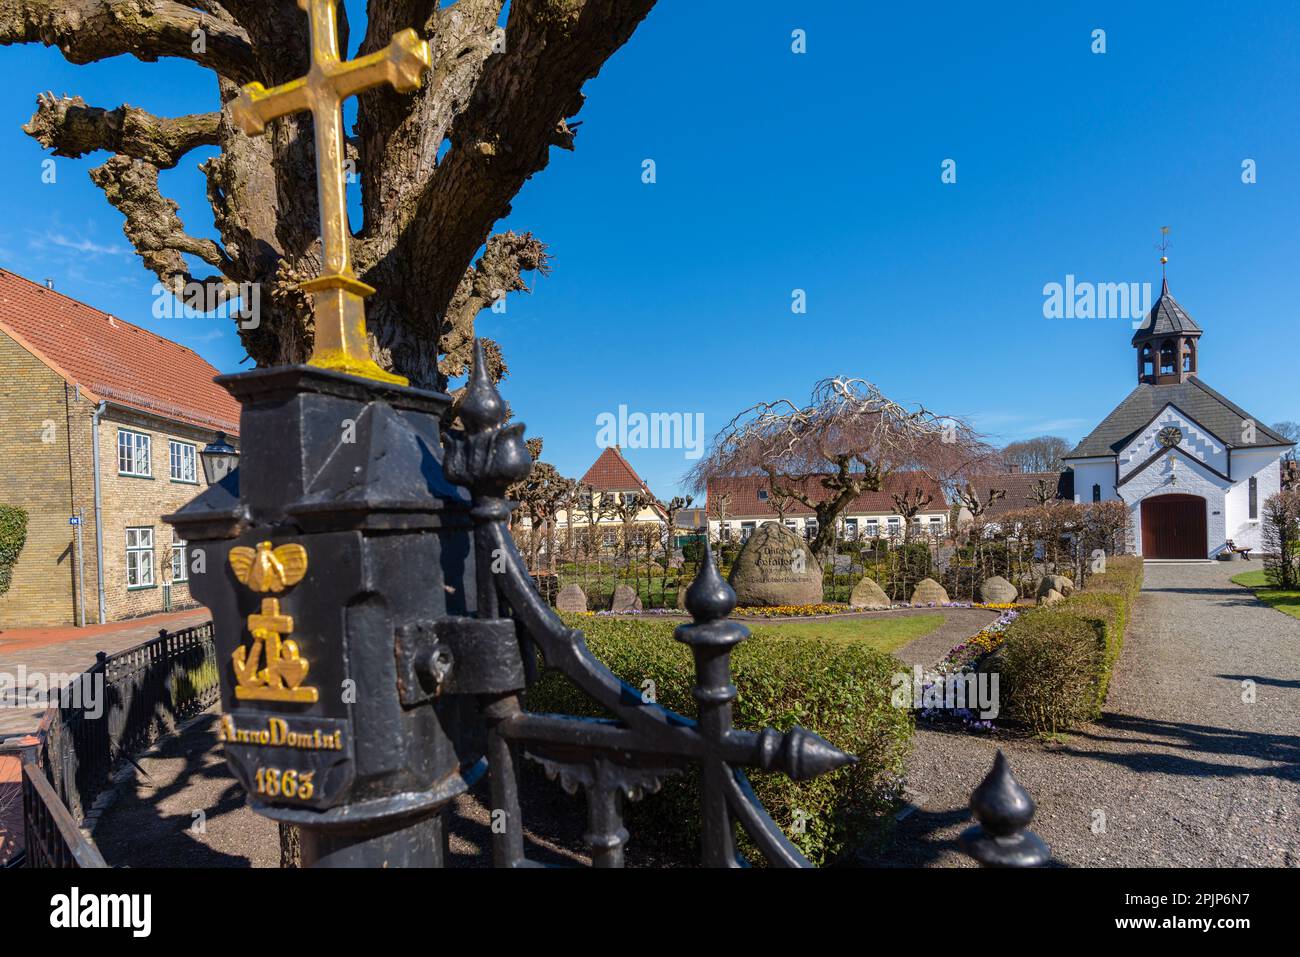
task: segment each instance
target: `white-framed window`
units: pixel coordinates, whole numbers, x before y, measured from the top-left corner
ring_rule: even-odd
[[[858,522],[857,518],[848,518],[844,520],[844,532],[846,539],[853,540],[857,538],[858,528]]]
[[[197,449],[194,444],[175,440],[169,440],[169,457],[170,479],[176,482],[197,484]]]
[[[154,529],[150,527],[127,527],[126,532],[126,579],[128,588],[145,588],[154,586]]]
[[[879,536],[879,521],[876,519],[868,519],[865,526],[866,530],[866,535],[871,538],[875,538]]]
[[[181,538],[173,530],[171,545],[171,575],[170,580],[174,583],[188,581],[188,560],[187,541]]]
[[[606,530],[603,535],[603,541],[605,546],[611,547],[617,544],[617,539],[616,532],[612,530]]]
[[[151,477],[151,437],[147,434],[124,429],[118,429],[118,454],[119,474],[144,477]]]
[[[887,519],[887,530],[890,538],[896,538],[901,532],[901,517],[891,517]]]
[[[720,526],[720,532],[722,541],[730,541],[732,536],[732,527],[730,522],[722,522]]]
[[[797,529],[798,525],[797,521],[793,519],[786,519],[784,523],[786,527],[792,530]]]
[[[747,540],[754,531],[756,527],[756,522],[742,522],[740,526],[741,534],[741,540],[743,541]]]

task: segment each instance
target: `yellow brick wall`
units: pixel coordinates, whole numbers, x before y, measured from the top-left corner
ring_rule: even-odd
[[[74,528],[67,521],[79,505],[84,511],[82,531],[86,622],[98,622],[93,467],[92,419],[96,404],[0,331],[0,503],[22,506],[29,512],[28,541],[19,559],[10,591],[0,598],[0,629],[76,624]],[[105,609],[108,622],[163,611],[163,583],[171,581],[171,528],[160,518],[179,509],[202,491],[205,483],[197,452],[214,438],[214,432],[110,404],[100,419],[99,432]],[[135,589],[127,586],[126,528],[145,527],[153,529],[153,586]],[[121,428],[149,435],[151,478],[119,475],[118,434]],[[196,446],[196,485],[170,479],[169,442],[173,438]],[[172,608],[194,607],[186,582],[172,582]]]
[[[38,624],[69,624],[75,621],[73,529],[67,522],[73,507],[71,492],[67,410],[64,380],[4,333],[0,331],[0,503],[24,508],[28,514],[27,540],[14,571],[10,589],[0,597],[0,629]]]
[[[160,517],[178,510],[202,491],[205,486],[201,462],[196,458],[196,485],[171,480],[169,440],[179,440],[196,446],[196,452],[213,439],[214,433],[156,417],[110,406],[100,423],[101,489],[107,617],[113,620],[163,611],[163,582],[171,580],[171,528]],[[127,582],[126,528],[145,527],[153,529],[154,553],[153,557],[154,587],[129,589]],[[151,479],[119,474],[118,435],[122,429],[150,436]],[[173,609],[194,605],[185,582],[172,582]]]

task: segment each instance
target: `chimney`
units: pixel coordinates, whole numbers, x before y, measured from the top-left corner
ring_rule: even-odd
[[[1008,467],[1008,471],[1011,473],[1020,473],[1021,469],[1020,465],[1016,464],[1010,464]]]
[[[54,290],[54,279],[46,277],[45,281],[45,285],[47,289]]]

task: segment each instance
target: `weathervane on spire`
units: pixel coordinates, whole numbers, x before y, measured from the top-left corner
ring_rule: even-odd
[[[1160,227],[1162,237],[1161,242],[1154,247],[1161,252],[1160,262],[1162,266],[1162,281],[1165,277],[1165,267],[1168,261],[1166,253],[1170,245],[1168,238],[1170,228],[1168,225]]]
[[[308,364],[376,380],[407,386],[409,380],[380,368],[371,357],[365,325],[364,298],[376,290],[358,279],[351,264],[344,173],[344,139],[340,112],[343,99],[388,82],[401,93],[417,90],[430,60],[429,44],[409,28],[395,33],[385,49],[350,61],[340,59],[335,0],[298,0],[299,7],[308,13],[311,42],[311,67],[307,75],[268,90],[259,82],[248,83],[232,106],[232,120],[249,136],[261,135],[271,120],[296,112],[311,111],[315,133],[317,177],[323,256],[321,274],[298,287],[312,296],[315,309],[315,344]]]

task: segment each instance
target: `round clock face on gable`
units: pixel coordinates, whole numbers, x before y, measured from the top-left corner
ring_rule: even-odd
[[[1157,440],[1161,446],[1167,448],[1172,448],[1178,446],[1182,440],[1183,436],[1182,430],[1175,426],[1168,426],[1158,431]]]

